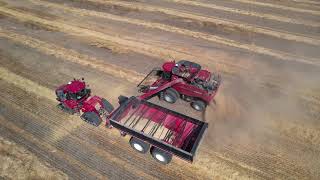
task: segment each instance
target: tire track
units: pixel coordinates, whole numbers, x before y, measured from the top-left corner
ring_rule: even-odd
[[[107,13],[99,12],[83,9],[69,7],[63,6],[57,4],[46,2],[42,2],[38,0],[28,0],[35,4],[44,6],[63,10],[78,14],[82,16],[91,16],[103,18],[121,22],[142,26],[148,28],[154,29],[154,28],[165,31],[169,32],[176,33],[201,39],[217,43],[241,49],[259,54],[266,55],[280,59],[286,60],[293,59],[301,59],[301,57],[292,57],[292,54],[287,53],[266,48],[254,45],[255,44],[248,44],[240,43],[236,41],[229,39],[213,35],[197,32],[192,31],[163,24],[157,23],[148,22],[136,19],[128,18],[123,17],[114,15]]]
[[[181,11],[176,10],[167,8],[163,8],[158,6],[147,5],[139,3],[126,2],[110,0],[111,1],[93,0],[88,1],[104,4],[108,4],[115,5],[132,9],[137,9],[143,11],[157,12],[161,12],[166,14],[184,18],[188,18],[200,21],[209,22],[220,25],[224,25],[233,28],[235,27],[246,31],[258,33],[263,34],[281,39],[284,39],[292,41],[301,42],[313,45],[320,45],[320,40],[315,37],[307,37],[303,35],[299,34],[282,31],[278,31],[270,28],[261,27],[248,24],[241,22],[227,20],[214,17],[208,17],[201,15],[188,13]]]
[[[0,121],[1,127],[3,127],[14,133],[15,135],[20,134],[24,135],[20,138],[26,140],[21,142],[30,142],[33,144],[37,144],[43,148],[45,152],[54,152],[59,157],[61,157],[69,163],[74,167],[79,167],[83,170],[81,171],[86,171],[90,173],[91,175],[95,175],[97,177],[101,178],[103,177],[99,174],[98,174],[90,169],[86,168],[83,167],[83,164],[80,163],[76,160],[72,158],[69,157],[71,156],[66,156],[61,150],[57,149],[51,145],[47,143],[45,142],[47,141],[40,141],[31,134],[22,129],[18,127],[13,123],[9,121],[4,120],[4,119],[1,115],[0,117]],[[27,146],[29,150],[29,148],[34,150],[34,147]],[[61,168],[62,171],[66,172],[66,170],[62,169]],[[25,145],[25,143],[23,143],[21,144]],[[44,157],[47,155],[43,155]]]
[[[54,152],[51,153],[53,154],[49,154],[47,150],[42,147],[39,147],[39,145],[33,143],[26,139],[25,140],[25,136],[21,135],[21,136],[17,135],[17,131],[14,132],[5,127],[6,126],[1,125],[0,130],[0,132],[1,136],[13,141],[14,142],[24,147],[40,159],[40,161],[45,161],[45,163],[49,163],[52,166],[60,170],[65,173],[68,177],[68,178],[75,179],[81,179],[85,177],[89,177],[93,175],[86,174],[87,172],[77,170],[77,167],[73,166],[69,164],[71,162],[67,162],[66,159],[61,158],[61,156],[53,156]],[[6,121],[1,119],[3,119],[4,118],[0,118],[0,121]]]
[[[319,16],[320,14],[320,12],[319,11],[303,9],[299,8],[290,7],[281,5],[265,3],[256,1],[248,0],[231,0],[233,1],[243,3],[255,5],[261,6],[274,8],[277,9],[286,10],[302,13],[308,13],[310,14]]]
[[[188,5],[196,6],[213,9],[214,10],[220,10],[224,11],[241,15],[253,16],[265,19],[282,22],[295,24],[308,26],[315,27],[320,27],[320,23],[318,22],[311,21],[305,20],[301,21],[303,20],[294,19],[282,16],[270,14],[262,14],[257,12],[249,11],[238,9],[233,8],[229,7],[220,6],[213,4],[203,3],[199,1],[181,0],[164,0],[170,2],[171,2]]]

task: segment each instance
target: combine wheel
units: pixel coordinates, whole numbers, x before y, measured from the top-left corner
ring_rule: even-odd
[[[150,151],[151,154],[154,159],[163,164],[167,164],[171,162],[172,158],[172,154],[169,153],[158,148],[153,146]]]
[[[150,146],[150,145],[139,139],[134,137],[131,137],[130,141],[129,142],[132,148],[139,152],[140,153],[144,154],[149,150]]]
[[[102,98],[102,100],[103,108],[109,113],[111,113],[114,109],[114,108],[111,103],[106,100],[107,99]]]
[[[173,88],[169,88],[167,89],[166,89],[163,95],[163,99],[167,102],[172,104],[176,102],[179,97],[179,93],[174,89]]]
[[[85,113],[81,115],[81,119],[82,119],[86,122],[95,126],[99,126],[100,125],[102,121],[101,119],[96,113],[92,112],[85,112]]]
[[[200,112],[205,110],[206,106],[206,103],[201,100],[197,100],[193,102],[192,101],[191,105],[195,110],[200,111]]]

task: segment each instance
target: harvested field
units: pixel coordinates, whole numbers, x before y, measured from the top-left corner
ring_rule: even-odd
[[[320,179],[320,87],[319,83],[320,71],[320,2],[313,0],[210,0],[25,0],[0,0],[0,169],[0,178],[9,179],[193,179]],[[171,164],[164,166],[154,161],[151,156],[138,154],[128,144],[129,137],[122,138],[116,129],[108,129],[102,126],[94,127],[84,122],[78,117],[65,114],[56,108],[55,88],[71,79],[84,77],[95,94],[105,98],[116,106],[119,94],[129,96],[138,94],[136,86],[152,68],[157,67],[169,59],[187,59],[200,64],[207,69],[221,72],[223,84],[216,98],[217,105],[208,107],[205,114],[194,112],[186,102],[179,101],[174,105],[161,104],[170,108],[208,122],[209,126],[193,165],[174,157]]]

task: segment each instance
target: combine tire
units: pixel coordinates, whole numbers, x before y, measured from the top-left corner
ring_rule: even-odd
[[[150,145],[147,143],[146,143],[143,141],[137,138],[133,137],[132,136],[129,142],[132,148],[136,150],[138,152],[144,154],[149,151]]]
[[[99,126],[100,125],[102,121],[101,119],[96,113],[92,112],[85,112],[85,113],[81,115],[81,119],[82,119],[86,122],[95,126]]]
[[[166,90],[165,91],[163,95],[163,99],[167,102],[172,104],[176,102],[177,101],[179,97],[179,93],[174,89],[173,88],[169,88]]]
[[[111,103],[106,100],[107,99],[102,98],[102,100],[103,108],[109,113],[111,113],[114,109],[114,108]]]
[[[172,158],[172,154],[171,154],[156,147],[152,147],[150,151],[151,154],[154,159],[163,164],[167,164],[171,162]]]
[[[197,100],[193,102],[192,101],[191,105],[194,109],[201,112],[205,110],[206,106],[206,103],[201,100]]]

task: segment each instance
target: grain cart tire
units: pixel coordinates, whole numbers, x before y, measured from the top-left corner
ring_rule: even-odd
[[[206,103],[201,100],[197,100],[193,102],[192,101],[191,105],[194,109],[201,112],[205,110],[206,106]]]
[[[149,151],[150,147],[150,144],[146,143],[143,141],[137,138],[133,137],[132,136],[129,142],[132,148],[136,150],[138,152],[144,154]]]
[[[81,115],[81,119],[82,119],[86,122],[95,126],[99,126],[100,125],[102,121],[101,119],[96,113],[92,112],[86,112]]]
[[[154,159],[162,164],[169,164],[171,162],[172,158],[172,154],[169,153],[158,148],[153,146],[152,148],[151,146],[150,152],[152,156]]]
[[[102,100],[101,99],[103,106],[103,108],[109,113],[111,113],[114,109],[113,105],[105,99],[103,97]]]
[[[174,103],[178,100],[179,96],[179,94],[176,90],[172,88],[167,88],[169,89],[166,89],[163,95],[163,99],[167,102],[172,104]]]

